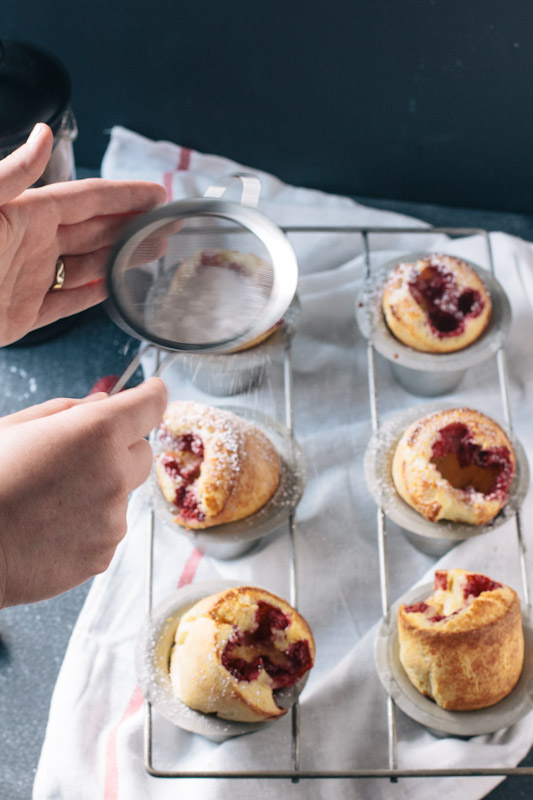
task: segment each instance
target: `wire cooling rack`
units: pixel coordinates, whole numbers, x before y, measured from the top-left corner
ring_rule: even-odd
[[[491,767],[402,769],[398,764],[397,743],[396,706],[392,698],[387,696],[388,759],[386,767],[373,769],[325,770],[300,770],[300,755],[302,743],[298,702],[291,708],[291,767],[285,770],[207,771],[176,771],[161,769],[153,764],[153,710],[150,701],[145,701],[144,762],[146,771],[152,776],[166,778],[243,779],[279,779],[297,782],[301,780],[330,779],[388,778],[395,782],[398,778],[431,777],[533,776],[533,767]],[[451,238],[479,235],[484,239],[490,272],[495,274],[493,254],[488,230],[477,228],[442,227],[414,227],[308,226],[286,226],[281,229],[287,234],[352,234],[362,241],[365,265],[366,281],[370,282],[372,271],[372,236],[443,234]],[[390,608],[386,517],[382,507],[377,508],[377,545],[379,560],[380,588],[382,613],[385,618]],[[293,375],[291,355],[291,335],[282,336],[283,364],[284,422],[291,436],[293,432]],[[374,435],[380,431],[378,382],[376,377],[375,350],[370,336],[367,340],[367,356],[370,418]],[[288,518],[289,556],[289,601],[294,607],[298,607],[298,567],[297,563],[298,537],[295,513]],[[509,433],[512,428],[505,350],[502,342],[495,353],[503,416]],[[514,519],[520,563],[523,595],[527,617],[531,614],[531,597],[527,571],[526,552],[520,513],[516,511]],[[151,614],[155,534],[155,516],[152,510],[150,520],[150,535],[148,540],[146,613]],[[155,374],[161,374],[177,356],[157,349]],[[123,386],[139,365],[141,357],[151,345],[145,345],[140,348],[137,360],[132,362],[119,381]]]

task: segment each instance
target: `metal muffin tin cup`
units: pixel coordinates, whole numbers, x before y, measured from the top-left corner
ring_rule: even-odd
[[[510,489],[508,502],[499,514],[489,523],[478,525],[442,520],[438,522],[430,522],[402,499],[396,490],[392,475],[392,462],[397,444],[406,428],[416,420],[435,412],[455,408],[455,403],[423,405],[403,410],[386,420],[372,437],[365,452],[364,467],[367,486],[376,504],[381,507],[389,519],[399,525],[407,539],[420,551],[432,556],[440,557],[461,541],[475,537],[491,531],[508,521],[521,507],[529,488],[529,468],[526,454],[520,443],[512,436],[507,434],[514,448],[517,462],[515,474]]]
[[[256,345],[238,352],[226,354],[181,354],[177,357],[179,365],[184,369],[192,383],[203,392],[216,396],[230,396],[248,391],[261,384],[264,378],[268,375],[269,367],[285,340],[293,335],[300,310],[300,301],[296,295],[284,316],[282,324],[266,338]]]
[[[216,580],[184,586],[161,602],[144,622],[137,638],[135,652],[135,662],[137,679],[145,697],[162,716],[182,729],[202,736],[214,742],[222,742],[230,738],[259,730],[277,720],[252,723],[230,721],[222,719],[213,714],[207,714],[193,710],[180,701],[174,692],[169,674],[170,653],[181,617],[198,601],[222,590],[244,585],[238,581]],[[296,702],[307,680],[308,672],[299,682],[289,689],[275,691],[275,698],[278,706],[288,709]]]
[[[403,712],[438,736],[452,736],[464,738],[493,733],[513,725],[533,709],[533,632],[529,620],[522,618],[525,643],[524,665],[519,681],[509,695],[496,704],[485,709],[470,711],[448,711],[420,693],[410,682],[399,659],[398,616],[399,607],[404,603],[410,604],[422,601],[433,593],[433,584],[427,584],[412,589],[393,605],[379,627],[375,645],[375,662],[380,681],[387,692]]]
[[[436,354],[417,351],[399,341],[387,326],[381,305],[384,286],[392,270],[400,263],[415,261],[428,253],[413,253],[389,261],[373,271],[356,301],[356,318],[361,331],[379,353],[390,362],[394,377],[410,393],[423,396],[436,396],[452,392],[461,381],[466,371],[494,355],[503,344],[511,325],[511,307],[505,291],[491,272],[461,257],[478,275],[485,285],[491,297],[492,311],[488,326],[482,335],[468,347],[453,353]]]
[[[241,407],[223,406],[223,410],[230,411],[252,422],[270,439],[278,454],[280,461],[280,479],[278,487],[271,499],[253,515],[237,521],[199,530],[187,529],[174,521],[177,510],[167,502],[160,489],[154,468],[152,474],[154,511],[157,518],[170,529],[186,537],[198,549],[208,555],[218,559],[227,560],[240,557],[251,550],[265,537],[286,521],[296,508],[305,488],[306,478],[305,458],[301,448],[285,426],[255,410]],[[164,451],[157,441],[153,443],[155,453]]]

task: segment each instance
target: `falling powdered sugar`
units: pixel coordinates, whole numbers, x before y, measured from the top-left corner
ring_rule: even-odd
[[[176,271],[169,288],[164,287],[153,297],[146,316],[147,325],[154,334],[170,341],[186,343],[206,343],[236,338],[254,327],[260,319],[267,305],[272,283],[271,269],[265,261],[251,254],[242,254],[235,251],[202,251],[192,258],[183,260]]]

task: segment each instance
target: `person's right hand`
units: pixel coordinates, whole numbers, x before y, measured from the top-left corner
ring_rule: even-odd
[[[63,399],[52,400],[0,419],[0,607],[46,599],[78,585],[107,568],[118,544],[126,532],[126,513],[129,492],[147,479],[152,463],[152,449],[144,437],[159,423],[166,405],[166,389],[161,379],[153,378],[138,386],[110,397],[100,392],[81,400]]]

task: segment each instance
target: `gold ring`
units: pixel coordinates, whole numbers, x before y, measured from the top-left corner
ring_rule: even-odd
[[[63,261],[60,257],[56,262],[55,273],[55,278],[53,283],[51,287],[50,286],[50,291],[56,291],[60,290],[63,286],[65,278],[65,266]]]

